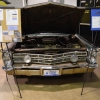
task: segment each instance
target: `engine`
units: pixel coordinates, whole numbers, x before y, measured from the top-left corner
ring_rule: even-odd
[[[64,53],[60,51],[62,50],[60,49],[65,48],[81,48],[82,46],[81,42],[80,44],[79,41],[74,35],[73,37],[70,35],[65,37],[61,36],[57,36],[53,37],[48,36],[44,37],[29,37],[27,36],[23,37],[23,41],[21,43],[17,43],[17,45],[15,49],[24,49],[22,50],[27,49],[31,49],[36,48],[39,50],[37,52],[42,49],[43,51],[43,49],[46,51],[40,53],[52,54],[53,52],[53,54],[56,53]]]

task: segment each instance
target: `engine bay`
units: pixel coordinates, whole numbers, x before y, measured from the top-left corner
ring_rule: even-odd
[[[77,37],[70,35],[68,36],[47,36],[43,37],[45,36],[35,37],[31,37],[25,36],[23,37],[23,41],[21,43],[17,43],[15,50],[16,49],[29,49],[38,48],[39,49],[41,48],[44,49],[42,48],[46,49],[50,49],[51,51],[48,52],[53,52],[51,49],[55,49],[70,48],[74,48],[79,49],[84,46],[82,44],[77,38]],[[54,51],[57,52],[59,51]]]

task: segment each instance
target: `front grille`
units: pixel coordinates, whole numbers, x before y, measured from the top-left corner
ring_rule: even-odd
[[[25,53],[14,53],[13,55],[13,59],[14,63],[25,63],[24,60],[25,55],[29,55],[31,58],[31,63],[42,64],[58,64],[66,62],[70,62],[70,59],[73,54],[76,54],[78,57],[78,61],[86,61],[87,53],[86,51],[73,51],[75,52],[70,52],[58,54],[49,55],[45,54],[39,54]]]

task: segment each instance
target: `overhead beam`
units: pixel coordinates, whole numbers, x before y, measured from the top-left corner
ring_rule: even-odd
[[[1,1],[0,2],[0,6],[7,6],[7,4],[5,2]]]

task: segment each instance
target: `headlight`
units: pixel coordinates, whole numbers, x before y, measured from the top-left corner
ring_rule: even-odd
[[[96,63],[96,59],[94,57],[90,57],[92,58],[90,59],[91,63]]]
[[[78,57],[76,55],[72,55],[70,59],[73,63],[77,62],[78,61]]]
[[[29,63],[31,62],[31,57],[28,55],[27,54],[24,58],[24,62]]]

